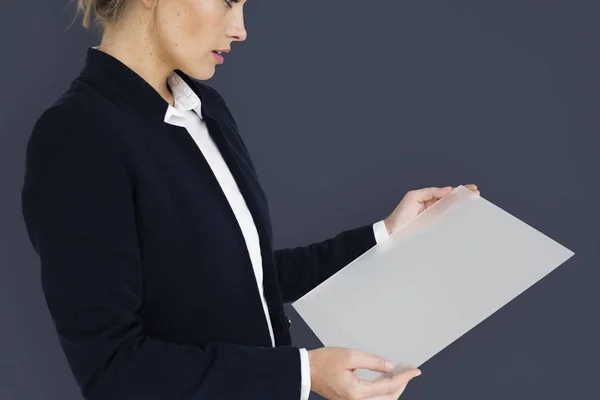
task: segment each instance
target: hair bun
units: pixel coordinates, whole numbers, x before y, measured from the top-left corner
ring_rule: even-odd
[[[85,28],[89,28],[91,19],[93,13],[102,26],[106,25],[117,20],[131,0],[77,0],[77,11],[83,14],[83,25]]]

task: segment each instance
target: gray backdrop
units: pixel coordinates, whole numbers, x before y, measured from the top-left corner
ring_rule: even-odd
[[[222,93],[236,118],[270,200],[277,246],[301,245],[326,238],[342,230],[386,217],[409,189],[477,182],[484,197],[576,252],[576,256],[422,366],[423,375],[410,383],[402,399],[503,400],[507,399],[584,400],[598,397],[599,356],[600,213],[598,209],[600,158],[600,7],[597,0],[425,0],[392,2],[383,0],[330,2],[315,0],[291,1],[248,1],[245,7],[248,41],[236,43],[210,83]],[[28,241],[20,210],[20,191],[24,169],[24,147],[35,119],[64,89],[83,65],[86,47],[99,43],[94,35],[83,31],[78,20],[69,30],[73,13],[63,0],[2,1],[1,30],[3,93],[0,105],[0,175],[2,192],[0,207],[0,400],[73,400],[81,398],[63,357],[39,285],[39,262]],[[295,344],[313,349],[320,344],[289,306]]]

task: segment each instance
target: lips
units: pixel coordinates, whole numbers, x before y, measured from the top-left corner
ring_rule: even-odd
[[[212,52],[218,63],[220,63],[220,64],[224,62],[224,53],[227,53],[231,50],[229,49],[224,49],[222,50],[213,50]]]

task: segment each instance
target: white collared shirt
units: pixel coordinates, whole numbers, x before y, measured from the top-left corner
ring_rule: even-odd
[[[263,289],[263,278],[262,261],[259,242],[259,236],[251,214],[239,189],[229,169],[209,133],[201,113],[201,101],[195,93],[177,73],[173,72],[168,78],[168,84],[173,94],[175,106],[169,105],[164,119],[166,123],[186,128],[189,133],[201,151],[218,181],[234,213],[242,232],[247,245],[260,294],[263,307],[273,346],[275,346],[275,341],[268,309]],[[303,347],[300,351],[301,362],[302,382],[301,400],[308,400],[311,386],[310,373],[310,365],[307,350]],[[373,226],[376,242],[378,243],[387,239],[388,234],[383,221],[378,221]]]

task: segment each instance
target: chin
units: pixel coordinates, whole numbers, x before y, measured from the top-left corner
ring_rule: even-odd
[[[213,77],[215,73],[215,65],[206,64],[201,66],[196,65],[190,68],[178,68],[193,79],[200,80],[207,80]]]

